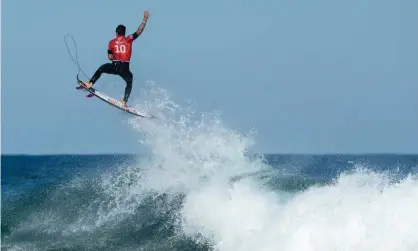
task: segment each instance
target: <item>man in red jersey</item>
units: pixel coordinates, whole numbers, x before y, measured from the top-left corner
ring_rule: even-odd
[[[130,95],[132,88],[133,75],[130,70],[129,66],[129,62],[131,57],[132,51],[132,44],[134,40],[140,36],[144,29],[146,25],[147,21],[149,17],[149,12],[145,10],[142,22],[135,33],[125,36],[126,32],[126,27],[123,25],[118,25],[116,29],[116,38],[115,38],[109,42],[108,51],[108,57],[113,63],[106,63],[100,66],[92,77],[89,82],[84,82],[87,88],[90,88],[100,77],[102,73],[112,74],[121,76],[126,83],[125,92],[122,104],[123,107],[126,107],[126,103]]]

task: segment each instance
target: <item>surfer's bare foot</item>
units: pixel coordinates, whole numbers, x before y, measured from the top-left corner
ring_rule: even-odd
[[[123,108],[126,108],[126,101],[122,101],[122,104],[121,104]]]
[[[83,82],[87,88],[87,89],[91,88],[92,84],[91,82]]]

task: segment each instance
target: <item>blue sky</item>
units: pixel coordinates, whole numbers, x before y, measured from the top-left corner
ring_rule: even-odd
[[[151,16],[143,35],[134,46],[131,66],[135,79],[132,99],[139,95],[141,86],[149,79],[166,89],[179,101],[192,100],[200,112],[221,110],[224,123],[245,133],[254,126],[262,138],[257,143],[257,149],[266,152],[291,153],[382,152],[418,152],[418,14],[418,2],[413,0],[393,1],[388,0],[316,1],[249,0],[177,1],[148,0],[144,1],[82,1],[22,0],[2,2],[2,152],[38,154],[51,153],[85,153],[138,152],[147,150],[137,146],[138,135],[121,119],[120,112],[98,101],[85,99],[74,90],[76,69],[68,56],[62,37],[69,32],[77,40],[82,67],[91,75],[99,65],[107,61],[106,49],[117,25],[123,22],[132,33],[141,22],[144,9],[150,10]],[[98,83],[108,84],[115,80],[120,82],[109,87],[113,96],[121,96],[124,86],[123,81],[104,75]]]

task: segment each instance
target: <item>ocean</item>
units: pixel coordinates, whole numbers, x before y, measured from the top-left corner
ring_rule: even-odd
[[[176,160],[168,161],[133,155],[84,155],[54,156],[2,156],[2,250],[293,250],[418,250],[418,182],[415,178],[418,168],[418,156],[396,155],[328,155],[323,156],[293,155],[267,155],[264,160],[236,159],[235,167],[223,162],[211,162],[181,166]],[[256,166],[255,170],[246,167],[239,173],[240,165]]]
[[[129,119],[129,124],[143,136],[139,143],[150,151],[133,155],[45,155],[37,156],[1,155],[2,204],[1,209],[1,250],[59,250],[63,251],[82,250],[167,250],[269,251],[365,251],[376,250],[383,251],[418,250],[418,155],[383,154],[345,155],[311,155],[261,154],[252,150],[257,142],[257,134],[252,131],[244,134],[225,126],[217,114],[205,114],[197,119],[160,98],[159,107],[151,107],[158,116],[158,120]]]

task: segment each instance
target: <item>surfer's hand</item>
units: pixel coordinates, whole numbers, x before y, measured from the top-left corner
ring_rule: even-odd
[[[145,21],[149,18],[149,14],[150,15],[148,11],[144,11],[144,19]]]

